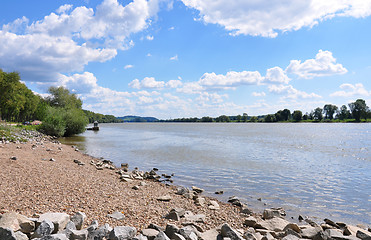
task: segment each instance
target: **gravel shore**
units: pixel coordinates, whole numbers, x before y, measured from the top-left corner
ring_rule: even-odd
[[[219,202],[220,209],[216,210],[209,209],[208,204],[212,199],[205,196],[206,204],[202,206],[197,206],[193,200],[180,195],[176,195],[177,187],[149,180],[134,180],[130,182],[121,182],[115,170],[105,169],[99,170],[89,162],[98,160],[77,151],[70,146],[46,140],[42,141],[31,141],[24,143],[16,143],[0,144],[0,214],[13,211],[28,216],[33,216],[47,212],[62,212],[72,215],[79,210],[87,215],[86,225],[94,220],[98,220],[100,224],[108,223],[112,226],[121,226],[126,225],[135,227],[139,230],[146,228],[150,223],[163,226],[174,221],[163,218],[172,208],[182,208],[196,214],[206,214],[205,223],[198,223],[204,230],[211,229],[226,223],[235,228],[244,229],[244,217],[240,217],[240,209],[230,204]],[[116,220],[106,216],[117,211],[123,213],[126,217],[122,220]],[[172,198],[169,202],[157,201],[158,197],[168,195]],[[136,190],[131,188],[143,182],[147,183]],[[86,165],[79,165],[73,160],[77,160]],[[181,224],[181,220],[176,224]]]

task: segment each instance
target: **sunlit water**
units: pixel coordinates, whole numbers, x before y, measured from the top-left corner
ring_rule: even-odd
[[[159,168],[161,173],[175,173],[174,184],[188,187],[194,185],[205,189],[207,194],[224,200],[233,195],[237,196],[252,208],[259,211],[268,207],[283,207],[290,217],[297,219],[298,215],[307,216],[320,220],[325,217],[337,221],[343,221],[355,224],[359,223],[371,224],[371,124],[312,124],[308,123],[296,124],[287,124],[231,123],[227,124],[205,123],[126,123],[122,124],[100,124],[100,132],[88,131],[74,138],[62,139],[64,143],[76,145],[85,152],[96,157],[103,157],[112,161],[118,166],[122,163],[129,163],[130,168],[138,167],[142,170],[149,170],[155,167]],[[216,190],[225,190],[222,196],[213,195]]]

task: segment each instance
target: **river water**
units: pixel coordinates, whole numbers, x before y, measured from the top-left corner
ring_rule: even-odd
[[[258,211],[268,207],[284,207],[289,217],[297,219],[299,215],[311,217],[319,221],[325,218],[355,224],[359,223],[371,224],[371,124],[318,123],[160,123],[125,123],[121,124],[100,124],[100,131],[87,131],[79,136],[60,140],[64,143],[76,145],[87,154],[111,160],[118,166],[122,163],[129,163],[130,168],[138,167],[142,170],[149,170],[155,167],[159,168],[161,173],[175,173],[174,184],[189,187],[193,185],[206,189],[206,194],[224,200],[233,195],[237,196],[251,208]],[[224,195],[214,195],[214,191],[224,190]]]

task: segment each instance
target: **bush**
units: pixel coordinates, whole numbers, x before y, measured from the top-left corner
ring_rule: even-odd
[[[70,136],[72,135],[81,133],[85,131],[85,128],[88,123],[88,119],[85,114],[81,109],[67,109],[65,110],[64,119],[66,124],[65,128],[66,130],[64,134],[64,136]]]
[[[43,123],[39,126],[39,131],[45,134],[58,137],[64,136],[64,135],[66,131],[66,124],[63,111],[60,110],[52,107],[48,107],[47,111],[47,115],[44,119]]]

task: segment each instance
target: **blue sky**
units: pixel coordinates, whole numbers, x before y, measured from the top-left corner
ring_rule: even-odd
[[[303,1],[291,0],[256,1],[236,0],[75,0],[42,1],[14,0],[3,2],[0,11],[0,68],[6,71],[18,71],[26,85],[35,92],[44,95],[50,86],[64,86],[81,97],[84,103],[83,108],[96,112],[118,116],[131,115],[152,116],[164,119],[171,118],[246,114],[253,115],[272,113],[285,108],[307,112],[330,103],[340,106],[361,98],[371,105],[371,29],[371,0],[307,0]]]

